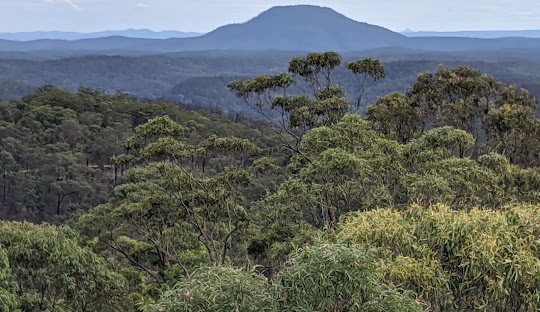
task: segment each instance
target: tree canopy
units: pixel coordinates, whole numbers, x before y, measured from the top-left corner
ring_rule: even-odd
[[[230,82],[228,88],[265,121],[232,119],[206,111],[197,112],[162,102],[142,101],[122,93],[111,95],[84,88],[73,94],[48,85],[20,100],[0,104],[0,217],[7,219],[40,223],[0,222],[0,308],[7,311],[339,311],[536,311],[540,301],[540,164],[540,121],[533,115],[539,104],[527,90],[505,84],[470,67],[440,68],[434,73],[421,73],[407,92],[393,92],[372,102],[368,109],[361,112],[370,86],[386,79],[386,67],[378,60],[370,58],[346,62],[335,52],[313,53],[291,59],[287,72]],[[337,75],[349,74],[347,85],[335,81]]]

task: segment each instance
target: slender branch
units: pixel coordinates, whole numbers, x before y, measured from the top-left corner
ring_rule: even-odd
[[[114,239],[111,233],[111,239],[112,243],[113,241],[115,245],[114,247],[110,242],[110,241],[107,241],[107,244],[114,250],[123,254],[125,258],[129,260],[132,264],[142,269],[143,270],[153,278],[160,285],[163,283],[148,269],[136,261],[127,254],[119,245]]]

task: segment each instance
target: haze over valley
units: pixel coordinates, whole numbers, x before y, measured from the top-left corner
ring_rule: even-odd
[[[41,40],[19,41],[0,40],[0,99],[16,99],[29,90],[48,84],[75,91],[82,86],[97,88],[109,92],[123,91],[145,98],[160,98],[217,109],[227,113],[253,113],[225,88],[229,80],[248,77],[260,73],[270,74],[286,70],[286,60],[310,51],[337,51],[343,53],[346,59],[376,56],[385,62],[390,76],[375,87],[366,103],[372,103],[376,97],[395,91],[405,92],[413,83],[418,72],[435,70],[439,64],[456,65],[466,63],[507,83],[527,87],[537,96],[540,91],[540,39],[523,37],[484,39],[451,37],[447,38],[418,36],[409,37],[378,26],[355,21],[329,8],[305,5],[276,7],[264,12],[242,24],[226,25],[208,33],[191,38],[178,38],[197,34],[166,32],[129,31],[63,35],[66,40],[52,39],[60,33],[21,33],[18,38],[40,36]],[[156,36],[177,38],[156,40]],[[75,39],[82,36],[98,38]],[[152,38],[132,38],[145,35]],[[51,39],[43,39],[49,34]],[[346,74],[342,80],[346,83]]]

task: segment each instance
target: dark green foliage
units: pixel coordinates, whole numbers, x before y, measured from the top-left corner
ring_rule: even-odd
[[[421,74],[408,93],[391,93],[374,101],[365,118],[358,114],[366,84],[393,77],[379,61],[369,58],[348,63],[349,80],[339,81],[346,69],[339,54],[327,51],[294,58],[289,64],[290,74],[257,75],[254,79],[231,82],[228,87],[272,125],[242,123],[239,115],[234,122],[216,114],[185,111],[169,104],[140,101],[121,93],[111,96],[85,88],[74,94],[47,86],[21,100],[0,105],[0,191],[3,215],[13,218],[53,219],[49,215],[59,214],[77,229],[4,222],[0,226],[0,303],[12,310],[98,311],[133,310],[134,301],[143,311],[424,311],[534,311],[539,299],[537,240],[540,191],[538,119],[533,116],[537,103],[532,95],[465,66]],[[355,105],[347,96],[359,96]]]
[[[232,260],[245,261],[241,258],[245,234],[249,224],[249,216],[242,204],[245,200],[243,193],[249,193],[253,180],[252,174],[245,167],[251,155],[262,151],[248,140],[231,137],[223,138],[212,136],[192,146],[186,138],[181,138],[185,128],[165,115],[152,119],[135,129],[134,136],[126,141],[125,146],[136,156],[130,159],[133,168],[123,174],[123,184],[116,186],[113,198],[105,205],[99,206],[80,219],[78,228],[90,238],[96,238],[96,250],[104,254],[113,253],[119,263],[130,266],[141,272],[146,278],[159,284],[170,283],[170,277],[189,275],[193,268],[203,263],[209,263],[220,266]]]
[[[264,147],[276,146],[272,137],[265,137],[262,132],[244,123],[234,123],[221,115],[181,110],[173,104],[157,102],[146,103],[122,93],[112,96],[94,90],[82,88],[74,94],[46,85],[35,93],[25,96],[22,100],[0,104],[0,216],[7,219],[39,221],[44,220],[53,221],[80,214],[101,203],[105,203],[114,186],[120,182],[122,174],[136,162],[135,156],[126,152],[150,142],[156,135],[155,131],[174,121],[182,121],[185,127],[172,129],[167,135],[175,136],[184,134],[188,143],[197,143],[215,134],[234,135],[250,139]],[[151,124],[144,127],[139,127],[153,117],[167,115],[159,120],[164,124]],[[134,135],[125,147],[123,142]]]
[[[227,267],[202,267],[189,276],[181,279],[172,289],[165,292],[156,303],[142,304],[143,310],[149,312],[169,311],[182,312],[227,312],[231,311],[244,312],[256,311],[267,312],[276,312],[277,303],[274,299],[270,287],[265,279],[253,273]]]
[[[1,244],[0,247],[0,312],[6,312],[17,311],[17,309],[20,304],[19,298],[17,296],[16,291],[18,290],[18,286],[12,273],[12,270],[9,264],[9,260],[7,252]]]
[[[277,278],[278,287],[280,294],[280,311],[296,311],[300,312],[317,311],[323,312],[358,311],[396,311],[423,311],[423,307],[412,299],[385,285],[376,274],[376,259],[370,253],[361,248],[335,244],[325,244],[315,247],[307,247],[291,254],[289,259],[282,271]]]
[[[157,302],[142,305],[145,311],[213,311],[217,312],[234,311],[244,312],[255,311],[291,311],[306,312],[317,311],[321,312],[348,311],[423,311],[422,306],[413,299],[385,285],[377,274],[374,255],[360,248],[326,244],[316,247],[307,247],[292,254],[289,260],[273,284],[250,272],[224,267],[202,267],[187,278],[183,278],[174,288],[164,293]]]
[[[2,298],[10,299],[9,294],[3,294],[4,289],[14,288],[10,284],[16,281],[16,300],[20,302],[20,308],[24,311],[125,311],[131,304],[127,295],[124,280],[120,275],[109,271],[104,260],[80,244],[77,234],[69,228],[59,228],[47,225],[38,226],[26,223],[15,223],[0,222],[0,243],[2,254],[2,275],[8,279],[2,279]],[[10,279],[9,270],[12,275]]]

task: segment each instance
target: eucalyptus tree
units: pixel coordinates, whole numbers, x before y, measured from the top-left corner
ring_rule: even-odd
[[[459,66],[453,70],[441,65],[435,74],[429,73],[423,73],[418,76],[417,83],[406,93],[417,108],[422,112],[426,126],[432,123],[436,126],[449,126],[469,132],[478,140],[481,128],[480,124],[483,117],[492,109],[497,107],[503,88],[502,83],[487,75],[475,70],[468,66]]]
[[[498,152],[508,157],[512,163],[518,164],[524,167],[538,167],[540,163],[538,160],[540,156],[540,120],[535,117],[536,102],[526,90],[517,91],[515,88],[511,87],[504,94],[501,106],[491,111],[485,116],[483,127],[488,137],[487,144],[491,151]]]
[[[461,66],[451,69],[441,65],[435,74],[431,73],[423,73],[419,75],[416,83],[407,93],[407,97],[416,110],[421,122],[421,132],[431,127],[449,126],[469,132],[475,139],[475,145],[471,155],[477,157],[486,152],[495,151],[503,154],[510,158],[511,162],[526,167],[537,166],[538,146],[536,138],[538,137],[538,121],[535,117],[534,112],[538,105],[538,101],[526,89],[520,89],[515,86],[506,86],[501,82],[468,66]]]
[[[0,243],[0,312],[8,312],[17,311],[20,304],[18,296],[17,297],[18,286],[13,275],[9,262],[7,252],[4,247]]]
[[[87,248],[82,246],[76,232],[66,227],[58,227],[47,225],[35,225],[27,223],[7,222],[0,222],[0,254],[2,278],[6,278],[3,273],[12,273],[7,275],[7,280],[0,279],[1,291],[13,289],[21,311],[78,311],[82,312],[99,311],[128,311],[133,308],[132,304],[129,299],[124,277],[109,270],[104,259],[95,254]],[[7,297],[1,296],[0,301],[5,299],[13,302],[13,296],[8,293]]]
[[[395,92],[377,99],[375,103],[367,109],[367,119],[373,123],[374,128],[388,137],[396,140],[402,143],[407,143],[417,135],[422,126],[420,113],[412,102],[403,94]]]
[[[251,250],[254,255],[267,255],[267,260],[274,265],[285,259],[284,255],[293,250],[295,244],[311,243],[314,229],[329,230],[335,229],[343,216],[355,211],[367,211],[383,207],[390,208],[416,204],[426,208],[438,203],[446,204],[457,210],[479,207],[497,209],[514,202],[539,203],[540,173],[535,169],[522,169],[512,165],[502,156],[497,157],[493,154],[483,156],[478,160],[470,158],[468,152],[475,144],[475,138],[468,132],[450,127],[441,127],[430,130],[404,144],[388,138],[374,129],[372,123],[357,115],[346,115],[341,122],[331,126],[322,126],[312,130],[304,137],[301,147],[303,153],[293,157],[288,167],[291,176],[273,193],[269,194],[253,206],[259,223],[264,228],[263,235],[254,240]]]
[[[312,129],[322,125],[332,125],[338,123],[346,113],[358,112],[367,80],[377,81],[385,76],[384,68],[378,60],[368,59],[348,63],[347,67],[356,77],[363,81],[361,94],[354,106],[345,96],[345,89],[334,82],[331,75],[342,63],[342,57],[338,53],[329,51],[322,53],[310,53],[304,57],[295,57],[290,61],[288,69],[289,74],[284,73],[277,75],[261,75],[250,80],[234,81],[228,84],[229,89],[235,92],[239,98],[243,99],[248,106],[253,109],[272,124],[280,125],[274,129],[281,137],[286,146],[294,152],[301,154],[301,142],[305,134]],[[290,94],[291,87],[296,84],[297,79],[302,80],[309,90],[304,90],[299,94]]]
[[[355,61],[347,63],[347,68],[354,74],[357,81],[360,85],[361,90],[354,107],[353,113],[358,113],[362,105],[362,101],[365,94],[367,88],[374,83],[386,77],[386,74],[384,66],[379,60],[370,58]]]
[[[124,173],[123,180],[115,189],[114,196],[106,205],[99,206],[81,219],[79,225],[86,236],[99,238],[101,252],[116,254],[120,262],[129,265],[146,275],[149,280],[159,284],[166,283],[173,271],[180,269],[187,276],[195,266],[205,263],[221,266],[230,261],[244,261],[241,251],[245,242],[243,235],[249,224],[248,214],[242,205],[243,199],[242,189],[252,183],[252,176],[247,167],[247,158],[260,149],[246,139],[210,137],[196,145],[182,141],[186,129],[166,116],[152,119],[135,129],[134,136],[125,142],[125,147],[132,157],[119,155],[115,160],[128,159],[132,168]]]

